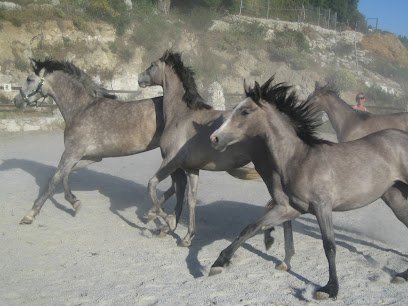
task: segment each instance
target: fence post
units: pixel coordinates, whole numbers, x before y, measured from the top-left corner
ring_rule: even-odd
[[[337,12],[335,12],[334,17],[334,29],[336,32],[337,28]]]
[[[356,34],[355,32],[354,39],[354,44],[355,52],[356,68],[356,72],[358,75],[359,70],[358,61],[357,44],[356,39]]]
[[[241,0],[240,3],[240,10],[239,15],[241,15],[242,11],[243,3],[242,5],[243,0]]]
[[[327,28],[330,29],[330,21],[331,15],[330,17],[331,10],[329,7],[328,14],[328,21]]]
[[[320,7],[318,7],[318,26],[320,26]]]
[[[267,14],[267,19],[269,19],[269,15],[270,5],[270,1],[268,0]]]

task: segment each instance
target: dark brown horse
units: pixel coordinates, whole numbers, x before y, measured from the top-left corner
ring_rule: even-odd
[[[210,136],[213,146],[221,151],[227,150],[229,146],[236,145],[254,138],[261,138],[269,149],[268,164],[272,164],[271,173],[277,174],[273,191],[286,194],[287,199],[282,199],[272,194],[277,204],[258,221],[246,227],[232,244],[223,250],[211,268],[210,275],[220,273],[229,262],[239,246],[262,229],[277,225],[306,213],[310,213],[316,216],[322,235],[324,249],[329,265],[329,282],[316,292],[316,299],[337,298],[339,287],[335,262],[336,250],[332,218],[332,211],[347,211],[368,205],[382,196],[397,182],[406,186],[408,182],[408,134],[402,131],[393,129],[380,131],[354,141],[335,144],[317,138],[314,133],[317,126],[316,113],[310,101],[299,103],[294,92],[288,93],[290,87],[283,84],[271,86],[272,78],[260,87],[256,82],[255,87],[246,89],[247,98],[240,103],[221,127]],[[387,203],[399,220],[408,227],[408,212],[407,193],[394,194],[393,201]],[[408,280],[408,269],[396,277],[402,280]],[[362,189],[361,181],[367,182]]]

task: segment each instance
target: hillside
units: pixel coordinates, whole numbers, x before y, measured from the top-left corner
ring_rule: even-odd
[[[395,36],[385,33],[364,34],[351,31],[338,32],[306,24],[229,15],[212,20],[173,15],[163,16],[157,13],[132,19],[126,30],[122,33],[113,25],[107,22],[79,20],[63,14],[47,13],[42,21],[29,21],[35,18],[22,18],[19,23],[5,18],[0,20],[0,49],[0,83],[19,85],[29,71],[29,58],[52,58],[71,61],[101,82],[107,88],[137,90],[137,74],[146,68],[151,61],[159,57],[168,48],[182,52],[184,61],[196,71],[196,79],[203,96],[207,94],[206,88],[215,81],[221,84],[225,95],[242,93],[242,79],[262,81],[276,73],[276,79],[295,85],[300,97],[305,98],[313,90],[315,81],[325,82],[329,80],[336,83],[347,101],[353,102],[356,91],[366,91],[370,103],[378,105],[389,103],[403,107],[407,90],[408,50]],[[31,11],[51,10],[49,6],[31,7]]]

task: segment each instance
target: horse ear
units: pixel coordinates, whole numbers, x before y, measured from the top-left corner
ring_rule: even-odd
[[[45,76],[45,72],[46,70],[47,69],[43,68],[39,71],[38,76],[42,78]]]
[[[244,87],[245,93],[247,96],[250,90],[250,86],[247,84],[245,78],[244,81]]]
[[[37,62],[32,58],[30,58],[30,64],[34,72],[35,71],[36,71],[37,66]]]
[[[256,80],[255,82],[254,91],[255,95],[255,99],[257,103],[260,100],[261,96],[261,89],[259,84]]]
[[[261,92],[263,92],[268,89],[271,83],[274,79],[275,75],[272,75],[261,87]]]

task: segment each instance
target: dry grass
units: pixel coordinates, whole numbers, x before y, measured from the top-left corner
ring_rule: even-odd
[[[408,50],[397,37],[391,34],[383,33],[373,33],[375,34],[365,35],[361,43],[363,49],[368,50],[372,55],[389,60],[399,65],[408,67]]]

